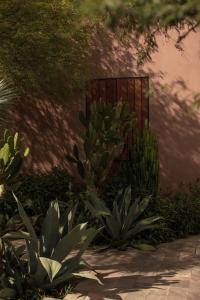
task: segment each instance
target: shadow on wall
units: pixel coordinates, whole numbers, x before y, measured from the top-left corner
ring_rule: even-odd
[[[45,172],[56,166],[66,168],[73,173],[74,171],[64,157],[66,153],[71,151],[74,143],[81,143],[78,133],[81,129],[78,117],[79,110],[85,111],[85,97],[79,95],[73,96],[73,101],[69,101],[68,99],[62,104],[45,99],[29,99],[25,101],[23,100],[16,105],[11,112],[11,114],[15,128],[21,132],[31,150],[30,155],[24,168],[26,172],[38,171]],[[99,40],[95,39],[93,42],[91,53],[90,62],[88,62],[91,72],[91,78],[102,75],[105,76],[119,75],[119,68],[121,68],[121,75],[126,76],[130,73],[132,68],[131,63],[131,54],[127,60],[127,50],[116,42],[112,43],[108,43],[108,41],[113,39],[113,36],[104,32],[100,36]],[[105,50],[107,54],[104,57]]]
[[[195,96],[184,83],[184,81],[174,82],[170,85],[161,85],[160,82],[153,81],[153,93],[150,99],[150,122],[152,130],[157,136],[159,143],[160,158],[161,186],[162,188],[176,189],[180,185],[194,182],[200,175],[200,115],[198,112],[192,113],[191,108],[192,100]]]
[[[96,49],[93,54],[93,66],[92,71],[93,77],[137,76],[148,75],[150,78],[150,125],[159,142],[161,173],[161,186],[165,189],[169,188],[174,189],[178,188],[180,184],[194,182],[200,175],[200,112],[192,113],[191,108],[193,102],[196,97],[200,95],[200,88],[197,83],[190,85],[191,81],[196,82],[196,73],[200,75],[199,66],[200,62],[199,47],[197,49],[198,40],[196,35],[191,35],[185,46],[186,52],[181,53],[174,46],[173,41],[168,40],[163,42],[164,38],[159,41],[160,47],[160,53],[153,55],[153,60],[142,67],[138,67],[136,61],[136,51],[134,47],[135,41],[133,35],[127,43],[121,44],[111,33],[106,41],[104,31],[95,43]],[[194,53],[188,50],[193,44]],[[113,40],[113,43],[108,43],[108,39]],[[170,56],[166,59],[166,52]],[[166,60],[162,64],[163,58]],[[192,70],[193,73],[187,75]],[[182,67],[178,68],[179,63]],[[171,36],[174,37],[174,32]],[[177,69],[175,73],[174,68]]]
[[[187,183],[193,181],[200,176],[200,114],[192,114],[188,112],[194,93],[187,84],[182,73],[178,78],[175,77],[170,83],[165,80],[165,72],[160,70],[152,64],[142,70],[137,68],[135,59],[134,38],[122,45],[111,33],[102,32],[94,41],[92,48],[91,59],[89,64],[91,72],[91,78],[98,77],[107,77],[145,75],[149,75],[151,80],[153,91],[150,97],[150,120],[151,128],[158,138],[160,147],[161,173],[161,179],[162,187],[176,188],[182,182]],[[57,165],[64,168],[70,168],[64,157],[65,153],[71,149],[74,143],[80,143],[77,133],[80,129],[78,118],[78,112],[85,109],[85,102],[83,97],[74,97],[74,102],[67,102],[63,105],[54,103],[45,99],[40,100],[36,99],[24,101],[18,104],[12,113],[17,129],[21,131],[25,136],[31,149],[31,155],[26,166],[26,171],[46,171]]]
[[[105,31],[103,28],[101,32],[99,29],[98,37],[94,37],[92,44],[92,50],[89,65],[90,63],[90,70],[91,78],[108,77],[115,77],[117,76],[122,77],[137,76],[139,71],[141,76],[146,74],[141,70],[136,70],[136,52],[133,46],[135,42],[135,38],[133,37],[129,40],[122,42],[116,38],[115,34]]]
[[[66,168],[70,170],[70,166],[65,159],[65,154],[69,152],[71,147],[75,143],[80,143],[78,132],[80,130],[79,123],[77,120],[78,111],[81,110],[80,103],[76,101],[75,105],[69,104],[62,105],[60,104],[54,103],[46,99],[30,99],[26,101],[18,104],[16,108],[11,113],[15,121],[15,128],[23,134],[26,142],[30,148],[31,151],[24,168],[26,172],[38,171],[43,172],[47,171],[54,167],[58,166],[62,168]]]

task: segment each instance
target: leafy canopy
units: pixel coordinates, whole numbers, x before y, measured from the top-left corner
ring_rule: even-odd
[[[85,71],[84,65],[88,54],[88,42],[90,34],[89,25],[85,20],[75,5],[75,1],[69,0],[5,0],[0,2],[0,26],[1,36],[0,59],[0,68],[4,77],[9,77],[14,83],[20,93],[26,95],[39,94],[43,93],[48,96],[64,98],[74,86],[81,87],[84,79]]]
[[[90,0],[81,1],[81,6],[85,12],[100,17],[109,26],[115,29],[120,29],[123,33],[134,32],[138,36],[143,36],[142,43],[139,42],[137,46],[139,55],[141,61],[145,58],[150,58],[151,52],[157,49],[156,37],[158,33],[163,33],[168,36],[168,29],[175,28],[179,34],[176,44],[177,48],[181,48],[180,42],[192,31],[194,31],[199,26],[200,18],[200,4],[199,0],[120,0],[100,0],[94,1]]]

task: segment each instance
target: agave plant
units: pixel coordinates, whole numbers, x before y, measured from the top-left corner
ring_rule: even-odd
[[[105,236],[111,245],[121,248],[125,248],[126,246],[131,245],[138,248],[145,249],[152,249],[152,247],[144,244],[138,243],[136,239],[138,234],[139,234],[145,230],[152,230],[158,227],[157,221],[161,218],[155,216],[141,219],[141,216],[144,212],[148,206],[150,199],[151,198],[147,197],[142,200],[137,199],[133,200],[131,193],[131,186],[129,186],[124,191],[120,191],[117,196],[114,200],[112,210],[109,209],[103,201],[99,199],[97,195],[92,191],[88,191],[88,200],[85,202],[92,215],[98,218],[103,226],[105,232]]]
[[[8,130],[5,130],[3,136],[0,141],[0,197],[2,197],[6,188],[10,187],[12,185],[13,181],[18,174],[21,168],[23,161],[24,158],[28,156],[29,152],[29,148],[26,147],[24,151],[19,150],[19,134],[15,132],[15,135],[11,135]]]
[[[38,237],[32,225],[19,200],[15,197],[18,207],[19,213],[28,232],[15,232],[7,234],[3,237],[4,251],[4,262],[6,277],[10,281],[4,279],[5,284],[0,292],[0,299],[8,290],[8,296],[4,299],[9,299],[9,294],[23,295],[25,289],[36,289],[47,290],[55,287],[67,281],[75,276],[80,277],[84,277],[98,280],[94,271],[81,271],[80,268],[84,265],[83,254],[97,233],[97,229],[87,228],[87,223],[85,223],[73,226],[73,219],[75,210],[67,211],[64,215],[60,216],[59,206],[57,201],[51,202],[42,226],[40,236]],[[25,253],[23,248],[18,249],[9,242],[12,239],[21,239],[25,241],[26,248]],[[9,259],[7,252],[11,253],[15,257],[13,269],[13,263]],[[24,252],[28,258],[26,261],[23,257]],[[15,270],[19,270],[18,274]]]

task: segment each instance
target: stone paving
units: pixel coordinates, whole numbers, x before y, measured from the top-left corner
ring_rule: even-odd
[[[109,250],[101,252],[90,252],[86,253],[85,258],[94,268],[98,273],[104,285],[100,285],[93,280],[82,280],[75,289],[75,294],[66,296],[65,300],[111,300],[180,300],[200,300],[200,236],[196,236],[170,243],[160,245],[156,251],[152,252],[146,252],[130,249],[126,251]]]

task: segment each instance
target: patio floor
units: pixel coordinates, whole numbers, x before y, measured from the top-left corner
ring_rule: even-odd
[[[104,300],[108,299],[119,300],[179,300],[196,300],[200,299],[200,236],[196,236],[180,240],[170,243],[160,245],[155,252],[144,252],[131,249],[124,251],[111,250],[100,252],[88,252],[84,257],[95,269],[99,273],[104,285],[102,286],[91,280],[83,280],[76,288],[77,295],[68,296],[64,299],[95,300]]]

